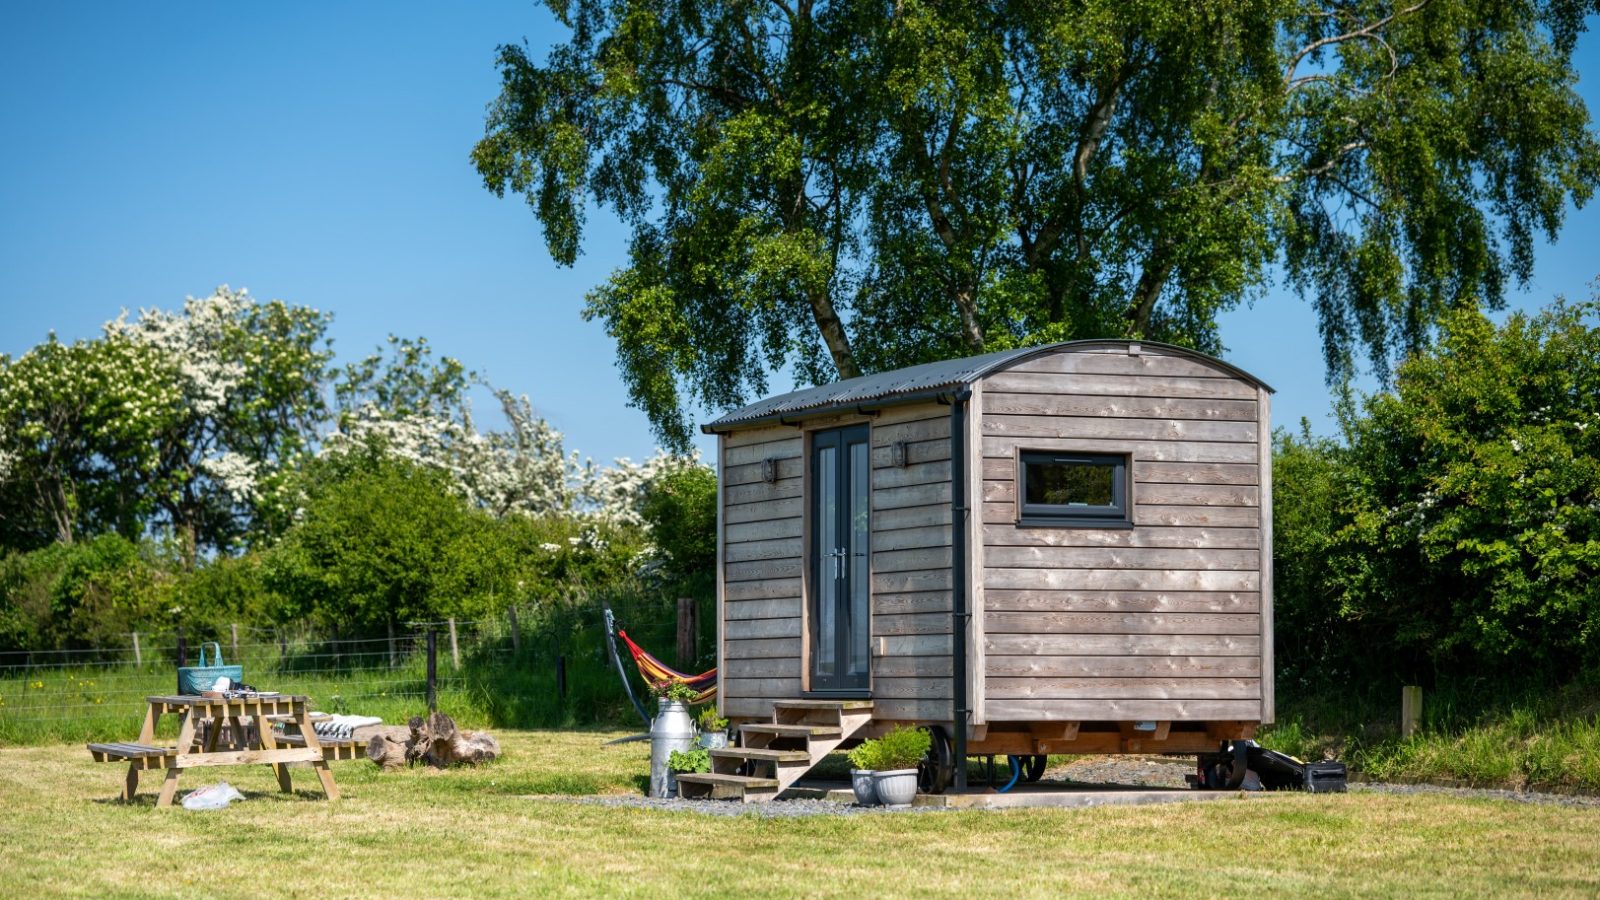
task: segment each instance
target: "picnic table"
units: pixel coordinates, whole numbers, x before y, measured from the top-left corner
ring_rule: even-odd
[[[92,743],[87,746],[96,761],[129,762],[122,798],[130,802],[136,796],[140,772],[153,769],[167,770],[156,805],[167,808],[172,803],[181,773],[186,769],[213,766],[264,764],[272,766],[282,792],[293,791],[288,763],[309,762],[315,770],[328,800],[340,798],[327,761],[355,758],[355,742],[320,739],[312,727],[306,696],[265,693],[233,696],[172,695],[146,697],[147,710],[137,743]],[[160,746],[153,744],[157,723],[166,713],[179,716],[179,732],[175,746]],[[230,724],[235,735],[243,735],[242,747],[232,744],[219,748],[219,735]],[[274,735],[273,722],[282,722],[299,734]],[[202,719],[212,722],[202,737],[199,727]],[[246,728],[245,718],[254,718],[256,728]]]

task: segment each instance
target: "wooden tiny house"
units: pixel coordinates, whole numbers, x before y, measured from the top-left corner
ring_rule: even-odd
[[[943,727],[959,755],[1215,751],[1220,740],[1247,738],[1273,718],[1269,386],[1226,363],[1183,348],[1133,341],[1079,341],[922,365],[769,398],[725,415],[704,429],[719,436],[719,700],[724,716],[758,725],[706,782],[769,797],[793,781],[823,750],[902,722]],[[756,759],[773,763],[774,778],[729,775]]]

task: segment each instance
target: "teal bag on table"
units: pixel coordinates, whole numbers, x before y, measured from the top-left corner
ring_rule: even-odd
[[[233,686],[242,682],[242,665],[224,665],[219,642],[208,642],[201,645],[199,660],[199,665],[179,667],[178,672],[179,693],[183,695],[197,695],[212,689],[213,684],[221,677],[228,677]],[[208,646],[214,651],[208,666],[206,651]]]

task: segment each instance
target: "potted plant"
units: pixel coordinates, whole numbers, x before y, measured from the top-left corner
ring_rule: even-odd
[[[868,739],[846,754],[852,766],[850,771],[852,788],[858,805],[865,806],[874,806],[880,803],[874,778],[880,755],[878,741]]]
[[[659,700],[658,714],[651,725],[651,769],[650,796],[660,798],[671,797],[675,792],[675,779],[668,765],[669,754],[674,751],[693,749],[695,744],[695,729],[686,704],[698,695],[692,688],[679,682],[667,682],[654,687]]]
[[[728,747],[728,730],[729,720],[719,716],[715,704],[707,704],[699,713],[696,721],[699,732],[698,742],[700,747],[708,750]]]
[[[870,779],[878,802],[891,807],[905,807],[910,805],[918,790],[918,775],[916,765],[928,754],[931,739],[927,732],[910,726],[899,726],[878,738],[865,741],[849,755],[856,768],[852,773],[852,785],[856,790],[859,803],[863,793],[856,785],[861,770],[870,770]]]

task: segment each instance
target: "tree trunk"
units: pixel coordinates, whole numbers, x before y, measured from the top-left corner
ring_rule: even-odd
[[[497,740],[485,732],[469,732],[460,730],[449,716],[439,712],[433,712],[427,717],[412,717],[406,729],[391,727],[373,736],[367,745],[367,755],[374,763],[387,770],[422,762],[440,769],[463,764],[471,765],[496,759],[500,752]]]

